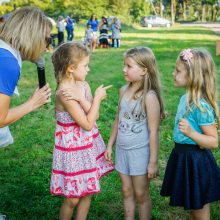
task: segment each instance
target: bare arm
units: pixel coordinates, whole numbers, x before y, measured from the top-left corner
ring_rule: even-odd
[[[108,145],[108,148],[112,148],[115,142],[117,136],[118,126],[118,113],[117,111],[116,117],[114,121],[111,134],[109,139],[108,143],[107,147]]]
[[[160,107],[158,99],[155,93],[148,93],[145,98],[146,105],[146,109],[148,122],[149,135],[150,153],[150,158],[148,168],[148,178],[153,178],[157,176],[158,174],[158,159],[159,139],[159,135],[160,115]]]
[[[100,22],[100,24],[98,24],[98,29],[100,30],[102,28],[103,24],[103,22]]]
[[[203,133],[204,134],[201,134],[198,132],[192,129],[189,123],[186,119],[181,119],[179,123],[179,127],[181,132],[185,135],[192,139],[194,141],[202,148],[213,149],[218,147],[218,134],[217,129],[215,124],[203,126],[200,127]]]
[[[64,108],[71,116],[76,122],[77,124],[85,130],[91,130],[94,125],[95,122],[99,113],[99,110],[101,102],[106,96],[106,87],[101,86],[97,88],[93,102],[89,111],[88,114],[85,114],[80,105],[79,102],[78,102],[74,100],[66,100],[62,95],[60,98],[61,103],[63,104]]]
[[[112,130],[108,143],[108,147],[112,148],[113,144],[114,145],[117,135],[118,128],[119,116],[119,111],[120,103],[121,99],[124,94],[125,90],[124,86],[123,88],[120,89],[119,94],[118,108],[115,119]]]
[[[112,149],[117,137],[118,128],[119,116],[119,109],[120,101],[124,93],[123,87],[121,90],[120,88],[119,94],[118,111],[117,111],[115,119],[113,125],[112,130],[108,143],[107,148],[105,154],[105,158],[108,162],[112,163]]]
[[[48,84],[41,89],[37,89],[31,97],[24,103],[18,106],[11,109],[8,107],[10,107],[11,97],[8,96],[4,94],[0,93],[0,127],[3,127],[13,123],[21,118],[27,114],[33,111],[41,106],[46,103],[50,103],[51,90]]]

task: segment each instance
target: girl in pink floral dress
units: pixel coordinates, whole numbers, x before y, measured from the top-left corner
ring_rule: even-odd
[[[101,102],[106,96],[106,87],[101,86],[96,89],[93,101],[88,83],[84,81],[89,69],[89,52],[86,47],[78,43],[69,42],[61,45],[52,56],[52,60],[54,67],[55,75],[58,86],[56,94],[56,120],[57,120],[55,136],[55,143],[53,157],[53,164],[51,182],[51,193],[55,195],[60,195],[66,197],[60,209],[60,219],[71,219],[75,207],[77,207],[76,218],[81,220],[86,219],[90,205],[91,194],[100,192],[100,178],[107,173],[113,170],[113,165],[107,162],[104,157],[105,145],[97,127],[96,123],[99,113],[99,109]]]

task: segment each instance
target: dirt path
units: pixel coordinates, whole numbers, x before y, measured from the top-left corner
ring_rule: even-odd
[[[190,23],[183,23],[180,25],[185,26],[200,26],[209,28],[218,35],[220,35],[220,22],[205,22],[207,23],[201,22],[194,22]]]

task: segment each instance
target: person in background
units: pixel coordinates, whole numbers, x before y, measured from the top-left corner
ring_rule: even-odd
[[[121,25],[120,20],[116,17],[114,17],[112,25],[112,47],[119,48],[120,46],[120,39]]]
[[[58,19],[57,23],[58,35],[58,46],[62,43],[64,42],[64,32],[66,25],[66,23],[63,17],[64,16],[59,16]]]
[[[105,145],[97,126],[96,121],[99,115],[100,104],[105,99],[107,87],[99,86],[96,90],[93,100],[89,84],[85,80],[89,70],[89,51],[86,47],[79,43],[73,42],[69,42],[61,45],[52,55],[52,61],[57,82],[57,88],[55,101],[56,103],[56,122],[55,143],[53,157],[53,163],[50,192],[54,195],[66,197],[65,198],[60,210],[60,220],[70,220],[73,214],[76,209],[76,219],[81,220],[85,220],[87,216],[89,209],[92,195],[100,192],[100,178],[113,170],[113,165],[108,163],[104,157]]]
[[[180,206],[189,211],[190,215],[190,219],[197,220],[210,220],[210,203],[216,201],[220,200],[220,169],[217,164],[211,150],[218,148],[218,142],[219,114],[216,91],[215,67],[214,62],[210,54],[206,49],[200,48],[184,49],[178,57],[176,63],[176,67],[173,73],[175,87],[186,89],[186,93],[181,97],[178,108],[175,120],[174,135],[174,147],[170,155],[167,165],[161,191],[161,196],[170,196],[170,206]]]
[[[103,16],[99,26],[100,34],[99,40],[100,44],[100,47],[103,48],[107,48],[109,46],[108,41],[108,23],[107,19]]]
[[[88,20],[87,25],[90,24],[93,31],[92,47],[92,51],[94,52],[96,48],[97,43],[98,31],[98,24],[99,24],[95,14],[92,14],[89,21]]]
[[[91,52],[92,50],[92,45],[93,35],[93,31],[90,24],[87,24],[87,29],[85,31],[84,42],[83,42],[85,46],[88,46],[89,44]]]
[[[2,24],[3,25],[5,21],[4,17],[2,17],[4,16],[0,17],[0,28]]]
[[[67,16],[66,21],[66,25],[67,37],[67,41],[72,41],[74,37],[74,25],[73,16],[71,15],[69,16]]]

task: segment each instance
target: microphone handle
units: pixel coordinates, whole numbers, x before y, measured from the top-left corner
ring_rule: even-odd
[[[39,88],[41,88],[46,85],[46,81],[45,72],[44,68],[37,67],[38,76],[39,84]]]

